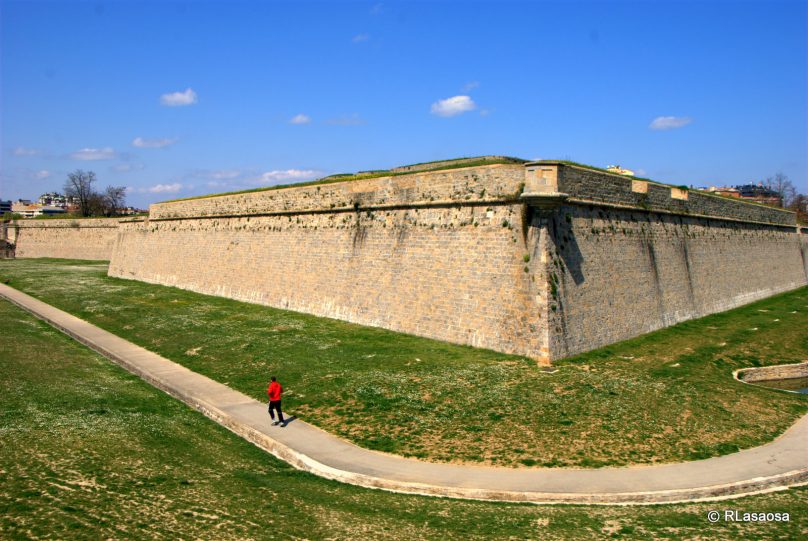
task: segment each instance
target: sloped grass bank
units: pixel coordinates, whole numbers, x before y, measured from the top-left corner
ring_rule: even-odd
[[[590,539],[600,537],[627,539],[796,539],[806,528],[807,489],[796,489],[721,503],[644,507],[539,506],[472,502],[400,495],[343,485],[299,472],[263,452],[7,302],[0,300],[0,479],[0,539],[367,539],[390,540],[427,539]],[[790,522],[708,524],[707,511],[726,508],[758,513],[790,513]]]
[[[731,375],[735,368],[803,361],[808,355],[808,287],[731,311],[693,321],[557,363],[557,373],[540,372],[532,360],[337,321],[159,286],[107,277],[105,264],[60,260],[0,261],[0,277],[17,288],[203,374],[263,401],[269,374],[276,374],[286,387],[285,408],[312,423],[365,447],[436,461],[457,461],[512,466],[589,467],[691,460],[725,454],[771,441],[807,410],[808,397],[740,384]]]

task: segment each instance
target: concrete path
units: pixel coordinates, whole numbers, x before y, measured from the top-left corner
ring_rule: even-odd
[[[669,465],[590,469],[514,469],[427,463],[363,449],[299,420],[294,420],[285,428],[271,426],[265,404],[186,368],[5,285],[0,284],[0,295],[83,343],[265,450],[296,467],[323,477],[357,485],[406,493],[488,500],[519,501],[541,503],[625,503],[642,504],[727,498],[808,483],[808,414],[796,422],[787,432],[772,443],[718,458]]]

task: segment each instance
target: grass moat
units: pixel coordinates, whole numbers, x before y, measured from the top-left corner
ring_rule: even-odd
[[[711,539],[795,539],[805,532],[808,487],[722,502],[642,507],[630,506],[545,506],[475,502],[394,494],[344,485],[295,470],[4,300],[0,300],[0,475],[0,539],[294,539],[453,540],[530,539],[555,540],[607,538],[648,540]],[[715,509],[732,509],[742,513],[790,513],[790,522],[708,522],[707,513]]]
[[[783,294],[725,313],[712,315],[558,362],[554,373],[542,371],[529,359],[165,287],[107,277],[105,262],[36,259],[0,261],[1,281],[262,401],[269,375],[276,374],[285,386],[285,410],[363,447],[439,462],[460,462],[516,467],[593,467],[685,461],[725,454],[771,441],[808,410],[807,396],[741,384],[732,377],[733,369],[799,362],[808,359],[808,287]]]

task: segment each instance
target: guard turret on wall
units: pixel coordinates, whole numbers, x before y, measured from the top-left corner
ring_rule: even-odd
[[[548,211],[556,209],[568,199],[568,194],[560,192],[558,188],[561,165],[536,162],[525,163],[525,187],[520,199],[531,207]]]

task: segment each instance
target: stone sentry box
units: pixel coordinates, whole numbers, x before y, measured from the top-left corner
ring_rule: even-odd
[[[545,363],[681,321],[732,307],[806,284],[807,278],[793,213],[560,162],[506,163],[417,172],[341,182],[157,204],[151,207],[149,220],[120,223],[109,275],[169,285],[459,343],[528,356]]]

